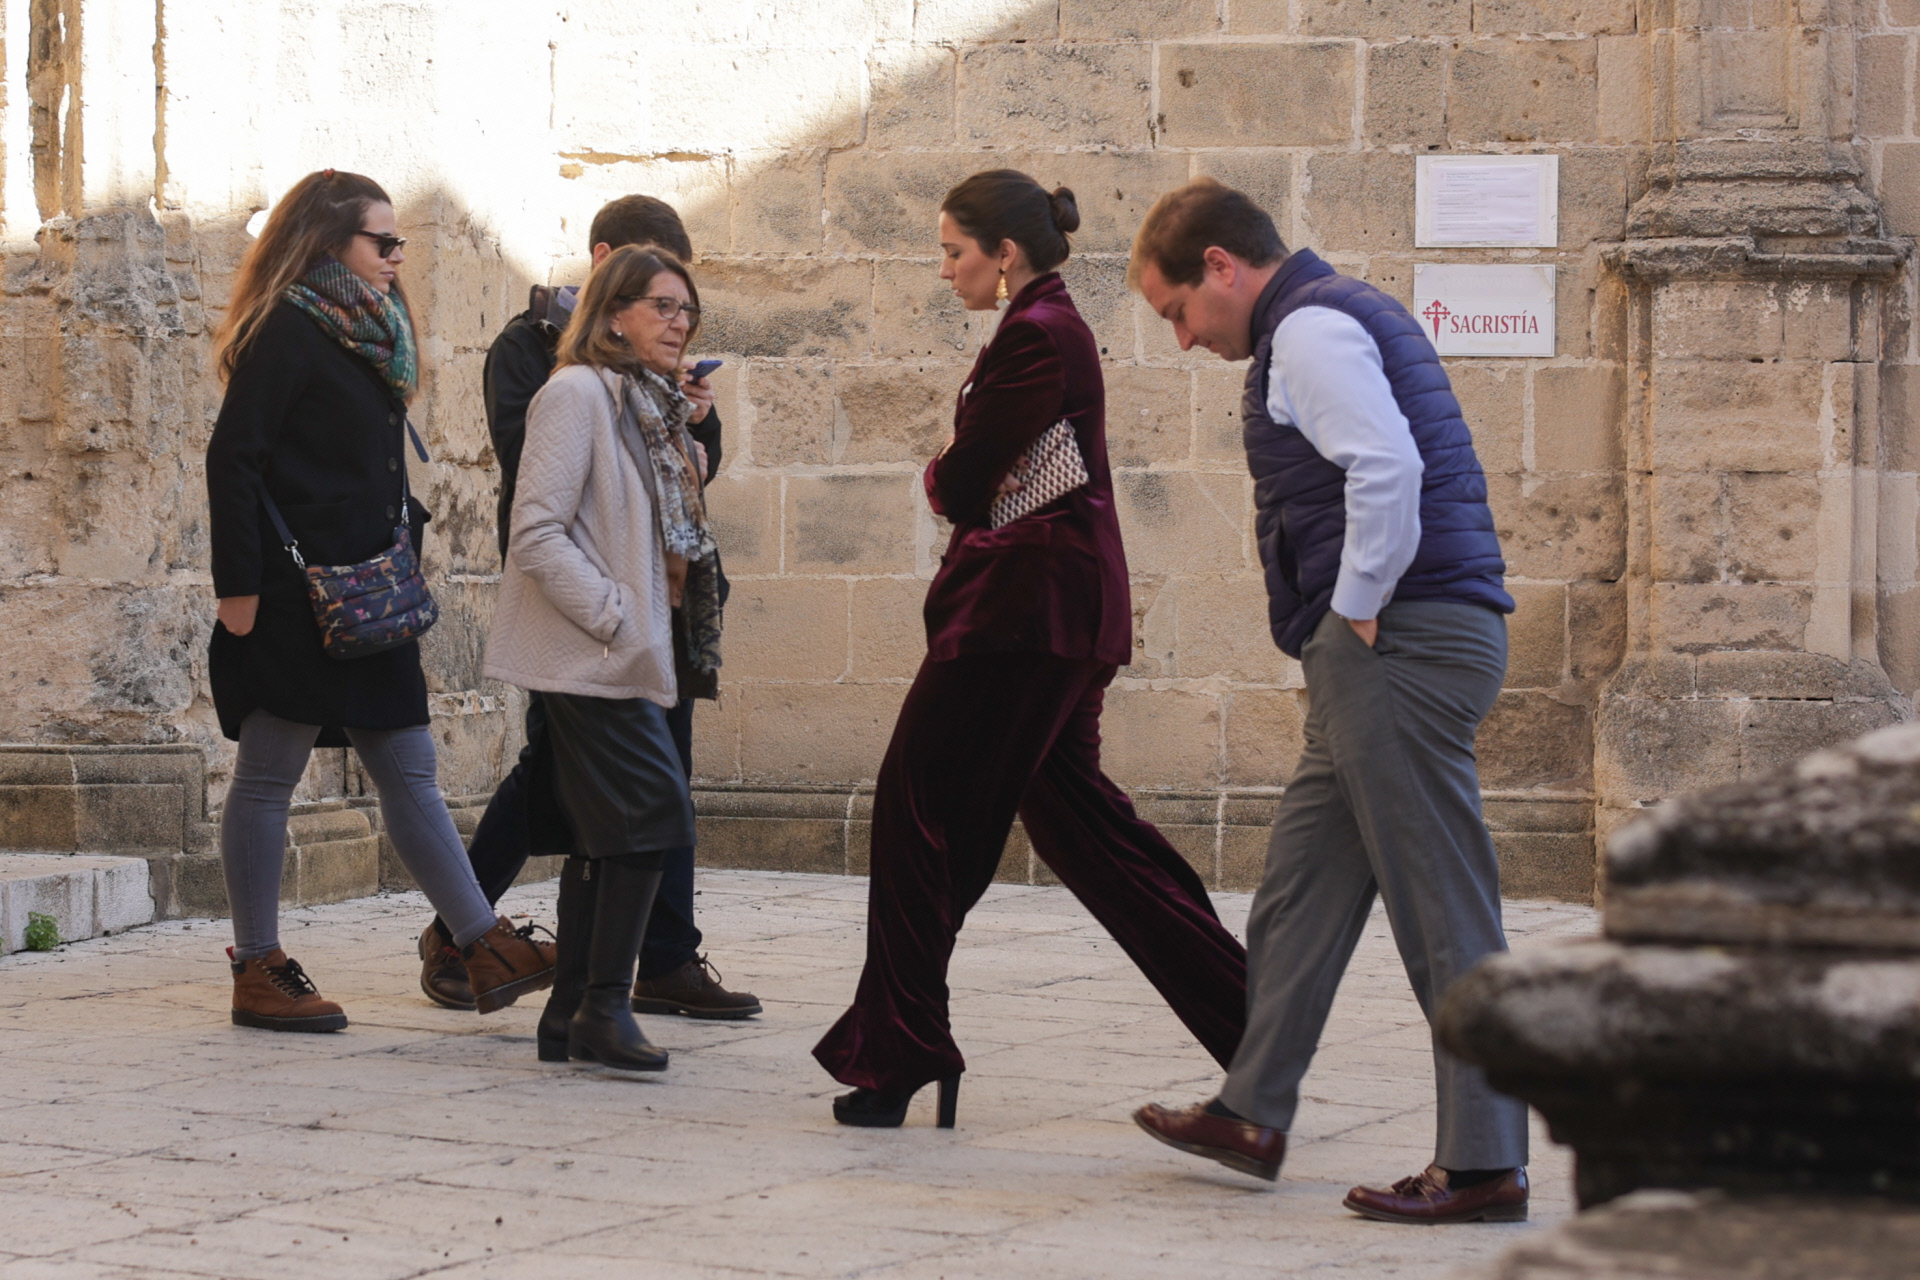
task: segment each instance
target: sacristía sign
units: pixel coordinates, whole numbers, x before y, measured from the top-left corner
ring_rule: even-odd
[[[1414,268],[1414,313],[1441,356],[1549,357],[1555,354],[1555,266],[1543,265],[1473,264],[1417,264]]]

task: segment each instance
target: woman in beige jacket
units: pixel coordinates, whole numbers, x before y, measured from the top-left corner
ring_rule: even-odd
[[[684,428],[692,406],[677,380],[681,357],[699,320],[697,293],[687,267],[662,250],[626,246],[592,273],[559,346],[555,373],[531,403],[511,520],[510,548],[489,639],[485,675],[543,693],[553,745],[553,786],[580,851],[563,870],[558,916],[559,955],[553,993],[537,1031],[542,1060],[583,1060],[633,1070],[664,1070],[668,1054],[649,1043],[630,1014],[628,991],[666,851],[695,843],[691,797],[664,713],[677,702],[673,627],[684,626],[683,647],[695,671],[718,668],[720,615],[718,562],[704,507],[695,445]]]

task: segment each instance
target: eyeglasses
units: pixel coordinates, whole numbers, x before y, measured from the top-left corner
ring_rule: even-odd
[[[670,321],[684,312],[692,323],[697,323],[702,312],[699,305],[676,298],[667,296],[630,295],[621,297],[619,301],[625,306],[641,302],[652,303],[657,314],[663,320]]]
[[[408,238],[363,230],[359,230],[354,234],[374,240],[381,258],[389,258],[399,249],[408,243]]]

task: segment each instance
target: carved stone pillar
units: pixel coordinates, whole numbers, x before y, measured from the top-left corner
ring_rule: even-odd
[[[1853,140],[1853,32],[1848,9],[1793,1],[1667,0],[1654,6],[1650,69],[1655,139],[1646,193],[1630,208],[1627,239],[1606,256],[1628,289],[1629,397],[1626,432],[1629,517],[1625,660],[1601,696],[1596,722],[1597,827],[1602,841],[1630,810],[1679,792],[1752,774],[1910,714],[1878,663],[1876,602],[1878,379],[1885,286],[1906,268],[1907,246],[1884,239],[1878,203],[1865,190]]]

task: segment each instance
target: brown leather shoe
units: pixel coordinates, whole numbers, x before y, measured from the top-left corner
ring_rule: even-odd
[[[744,1019],[762,1013],[762,1004],[750,993],[729,991],[721,985],[720,976],[704,954],[690,961],[674,972],[658,978],[636,980],[631,999],[631,1012],[655,1015],[677,1015],[703,1019]]]
[[[321,998],[300,965],[277,949],[263,957],[244,961],[235,959],[231,946],[227,950],[235,983],[231,1014],[234,1025],[278,1031],[326,1032],[344,1029],[349,1023],[340,1005]]]
[[[422,963],[420,983],[422,991],[431,1001],[446,1008],[470,1011],[475,1010],[475,1000],[466,969],[459,952],[439,932],[433,924],[429,924],[419,938],[419,953]]]
[[[1459,1190],[1450,1189],[1448,1172],[1435,1164],[1420,1173],[1400,1180],[1387,1189],[1354,1187],[1342,1203],[1351,1211],[1379,1221],[1414,1224],[1437,1224],[1471,1222],[1520,1222],[1528,1218],[1529,1185],[1524,1167],[1511,1170],[1500,1177]]]
[[[552,984],[555,959],[554,943],[531,936],[539,926],[530,924],[517,929],[502,915],[489,931],[461,951],[478,1012],[484,1014],[512,1005],[520,996],[546,989]]]
[[[1286,1133],[1247,1121],[1209,1114],[1202,1103],[1175,1110],[1150,1103],[1134,1112],[1133,1118],[1140,1127],[1160,1141],[1182,1151],[1211,1159],[1239,1171],[1274,1182],[1285,1156]]]

